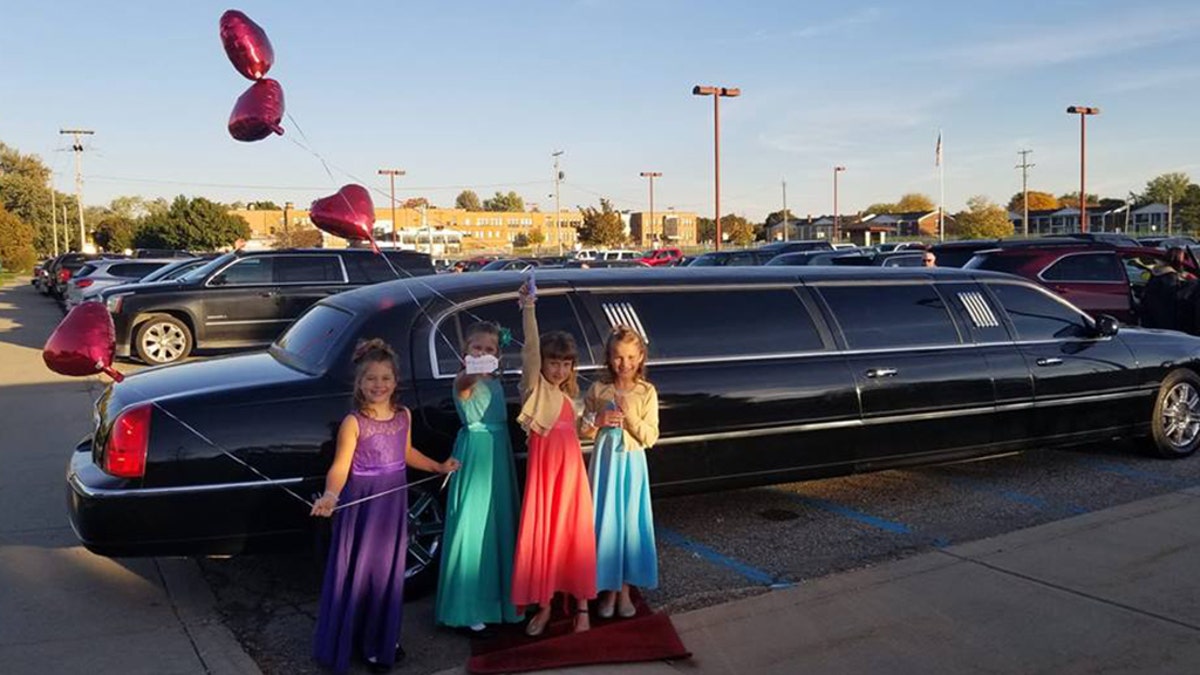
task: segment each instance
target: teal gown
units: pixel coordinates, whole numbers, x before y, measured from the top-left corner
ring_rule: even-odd
[[[493,379],[481,379],[473,386],[470,397],[464,401],[454,394],[457,411],[463,425],[458,434],[452,455],[463,464],[450,478],[435,613],[436,621],[441,625],[460,627],[480,623],[519,622],[521,618],[511,600],[511,589],[518,508],[515,468],[509,434],[505,398],[501,384]]]

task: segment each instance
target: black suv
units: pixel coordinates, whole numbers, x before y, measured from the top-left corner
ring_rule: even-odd
[[[308,307],[323,298],[353,288],[402,277],[434,274],[429,255],[407,251],[388,251],[384,254],[397,270],[395,274],[382,257],[368,249],[289,249],[274,251],[237,251],[225,254],[175,280],[113,289],[100,294],[113,318],[116,331],[116,355],[126,358],[133,354],[150,365],[174,363],[188,356],[194,348],[230,348],[266,346]]]

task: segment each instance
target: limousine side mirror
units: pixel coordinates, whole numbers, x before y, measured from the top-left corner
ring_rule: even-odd
[[[1097,317],[1095,323],[1095,329],[1099,336],[1104,337],[1111,337],[1117,335],[1119,328],[1119,321],[1111,315],[1103,314]]]

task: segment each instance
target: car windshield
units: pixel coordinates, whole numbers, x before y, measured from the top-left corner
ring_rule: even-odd
[[[201,281],[209,275],[214,270],[219,268],[235,258],[236,254],[231,252],[214,259],[208,263],[192,270],[183,276],[178,278],[180,282],[196,282]]]
[[[271,351],[279,359],[289,365],[311,373],[319,372],[328,360],[332,348],[353,318],[352,314],[342,309],[324,305],[315,305],[305,313],[278,338],[272,346]]]
[[[141,279],[141,283],[147,283],[174,278],[182,273],[181,269],[185,271],[196,263],[191,260],[182,260],[182,261],[168,264],[153,271]]]

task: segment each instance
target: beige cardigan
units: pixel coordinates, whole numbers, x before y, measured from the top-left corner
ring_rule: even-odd
[[[522,406],[517,420],[526,431],[546,435],[556,422],[561,412],[564,399],[571,402],[573,416],[575,412],[575,403],[558,387],[549,382],[541,373],[540,337],[534,305],[524,306],[522,313],[524,345],[522,349],[522,373],[519,387],[522,401]]]
[[[627,451],[644,450],[654,445],[659,437],[659,417],[657,392],[653,385],[645,381],[639,381],[625,396],[626,407],[624,411],[624,446]],[[588,423],[589,415],[599,416],[611,402],[616,400],[618,395],[614,385],[597,381],[589,389],[584,399],[584,416],[580,424],[580,435],[591,440],[597,434],[598,428]]]

